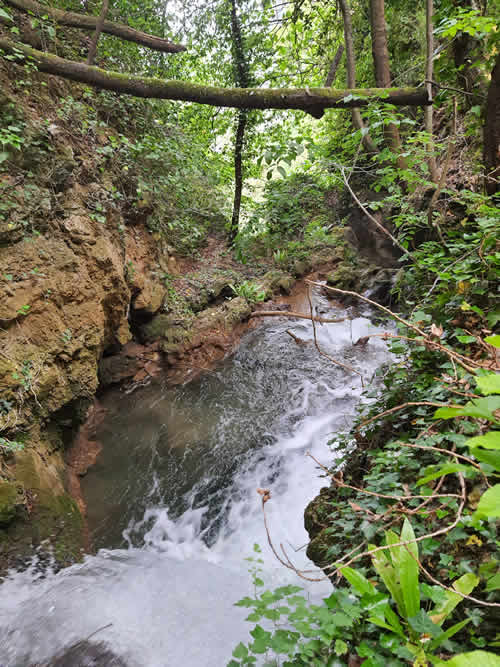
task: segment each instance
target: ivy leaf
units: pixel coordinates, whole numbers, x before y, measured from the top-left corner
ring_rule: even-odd
[[[248,650],[246,646],[242,643],[240,642],[233,651],[232,656],[236,658],[246,658],[248,655]]]
[[[408,618],[408,622],[411,628],[416,632],[420,634],[427,634],[437,638],[441,633],[439,626],[435,624],[424,610],[420,609],[418,613]]]

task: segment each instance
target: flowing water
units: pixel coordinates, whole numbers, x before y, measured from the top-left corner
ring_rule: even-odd
[[[104,643],[121,661],[86,662],[68,661],[60,665],[101,664],[147,667],[224,667],[236,643],[249,640],[246,610],[233,606],[238,599],[253,592],[245,558],[252,555],[254,543],[261,544],[265,584],[272,587],[288,580],[301,584],[296,575],[278,565],[268,548],[257,487],[271,489],[272,499],[265,505],[273,541],[284,545],[296,565],[311,567],[305,555],[306,533],[303,527],[303,509],[325,483],[308,451],[327,463],[333,457],[326,443],[348,428],[361,394],[360,378],[320,357],[312,344],[298,345],[285,333],[288,328],[305,341],[312,340],[312,325],[307,320],[269,319],[258,328],[246,334],[237,352],[213,370],[182,386],[167,388],[157,383],[128,395],[112,390],[102,400],[107,413],[97,435],[103,451],[83,482],[92,539],[100,552],[81,563],[55,574],[40,573],[36,565],[24,572],[12,572],[0,587],[0,667],[20,667],[45,663],[65,649],[87,638]],[[382,340],[373,337],[367,347],[352,347],[352,341],[377,330],[366,316],[347,322],[317,326],[318,339],[325,352],[361,370],[368,381],[389,355]],[[314,306],[328,312],[327,317],[341,317],[343,313],[316,293]],[[329,591],[326,583],[313,589],[314,596]]]

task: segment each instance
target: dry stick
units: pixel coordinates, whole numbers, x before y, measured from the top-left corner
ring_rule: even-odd
[[[421,494],[419,495],[395,496],[374,492],[358,487],[350,485],[336,478],[334,474],[329,471],[327,467],[322,464],[309,452],[305,454],[313,459],[321,469],[325,471],[328,475],[335,483],[337,485],[343,488],[348,488],[364,494],[386,499],[398,501],[398,502],[411,500],[417,498],[423,498],[428,499],[431,497],[456,497],[460,499],[461,495],[452,493],[448,493],[431,496]]]
[[[433,341],[418,327],[405,320],[384,306],[356,292],[347,290],[343,290],[305,279],[305,282],[314,285],[318,286],[333,292],[356,297],[382,310],[407,327],[413,330],[423,337],[427,343],[446,354],[453,360],[454,359],[464,368],[474,374],[476,371],[468,366],[467,363],[471,363],[479,367],[483,365],[445,347],[436,341]]]
[[[482,475],[487,485],[487,486],[491,486],[488,481],[486,475],[479,465],[471,459],[465,456],[445,449],[432,446],[419,445],[412,443],[405,443],[398,440],[398,444],[406,447],[419,449],[436,451],[442,453],[453,456],[458,459],[459,458],[465,461],[469,464],[476,468]]]
[[[250,316],[251,318],[256,317],[278,316],[285,317],[290,317],[311,320],[314,322],[325,323],[339,323],[345,321],[347,318],[334,319],[324,318],[302,314],[294,311],[253,311]]]
[[[407,407],[414,406],[418,406],[445,407],[459,408],[463,406],[455,405],[451,405],[444,403],[439,403],[427,401],[422,401],[418,402],[407,402],[394,407],[372,417],[366,420],[360,424],[356,427],[355,431],[359,431],[360,429],[373,422],[381,418],[398,411]]]
[[[494,607],[500,607],[500,603],[486,602],[468,595],[462,593],[454,588],[447,586],[432,576],[426,569],[422,564],[419,559],[416,559],[410,551],[410,554],[417,562],[420,568],[428,579],[437,585],[444,589],[456,594],[465,599],[467,599],[475,603],[483,606]]]
[[[345,169],[341,166],[341,171],[344,182],[352,197],[361,210],[363,211],[370,221],[374,223],[377,227],[382,232],[391,239],[392,243],[396,246],[406,255],[411,256],[408,250],[402,246],[396,238],[371,214],[361,202],[356,195],[350,186],[345,174]]]
[[[309,287],[306,292],[309,303],[310,309],[310,318],[312,322],[313,329],[314,343],[317,350],[320,355],[323,356],[329,360],[334,364],[339,366],[356,374],[361,378],[361,384],[363,388],[364,386],[363,377],[361,373],[350,365],[344,364],[338,361],[326,353],[321,349],[317,340],[316,324],[315,321],[316,319],[313,315],[313,307],[310,295]]]

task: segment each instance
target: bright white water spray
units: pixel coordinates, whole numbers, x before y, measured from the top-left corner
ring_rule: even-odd
[[[25,572],[12,572],[0,587],[0,667],[15,667],[45,664],[54,656],[84,639],[102,642],[129,667],[223,667],[238,641],[248,641],[251,625],[244,620],[248,612],[233,605],[238,599],[253,592],[245,558],[252,555],[255,542],[262,547],[265,585],[273,587],[287,581],[308,585],[276,562],[268,546],[257,487],[271,488],[272,499],[265,505],[273,541],[284,546],[296,566],[312,568],[304,553],[308,538],[303,526],[303,509],[326,483],[307,451],[322,461],[332,461],[327,443],[348,428],[361,394],[360,379],[320,357],[312,345],[298,346],[285,334],[288,328],[305,341],[313,339],[310,321],[273,320],[246,335],[237,352],[215,371],[179,388],[167,389],[154,385],[127,396],[112,391],[103,401],[109,413],[98,434],[104,450],[84,481],[90,526],[100,553],[56,574],[37,574],[36,562]],[[360,337],[378,331],[367,318],[359,317],[350,322],[317,326],[318,342],[328,354],[361,370],[367,381],[390,356],[382,340],[373,338],[365,349],[351,346]],[[336,318],[343,313],[317,294],[314,301]],[[310,584],[313,595],[328,594],[328,583]]]

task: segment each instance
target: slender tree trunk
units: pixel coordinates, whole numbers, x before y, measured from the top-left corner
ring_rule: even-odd
[[[325,81],[324,87],[328,87],[332,86],[339,65],[344,51],[344,45],[340,45],[338,48],[330,66],[328,74]]]
[[[241,202],[244,179],[243,156],[245,137],[245,131],[248,119],[248,111],[242,108],[237,115],[237,123],[234,150],[234,172],[235,178],[233,208],[230,232],[230,238],[233,242],[238,232],[241,206]],[[248,64],[246,60],[241,30],[241,25],[237,13],[236,0],[231,0],[231,27],[233,58],[236,84],[242,88],[248,88],[250,84],[250,78]]]
[[[355,59],[352,24],[350,10],[347,0],[339,0],[343,20],[346,55],[347,83],[348,88],[356,88]],[[358,107],[352,109],[352,120],[353,124],[356,129],[364,130],[365,126]],[[368,134],[364,134],[362,140],[364,148],[369,152],[376,153],[378,150],[372,139]]]
[[[234,158],[234,172],[235,180],[233,206],[230,234],[231,241],[233,241],[237,234],[239,229],[239,223],[242,192],[244,179],[243,176],[243,149],[246,125],[247,123],[247,110],[240,110],[238,113],[238,118],[235,141]]]
[[[500,54],[499,52],[491,75],[491,79],[488,90],[486,106],[486,112],[484,130],[484,154],[485,176],[485,189],[488,194],[494,195],[500,192]]]
[[[101,10],[95,30],[90,43],[87,59],[87,65],[93,65],[97,49],[98,42],[104,25],[109,8],[109,0],[103,0]]]
[[[371,18],[372,51],[375,73],[376,87],[387,88],[391,87],[391,79],[385,20],[385,7],[384,0],[370,0]],[[401,152],[401,141],[398,128],[395,124],[391,123],[385,127],[384,133],[387,141],[393,152],[399,156]],[[401,169],[406,167],[405,160],[398,156],[398,164]]]
[[[433,93],[432,89],[433,71],[434,44],[433,27],[433,0],[426,0],[426,42],[427,46],[426,61],[426,88],[430,100],[432,100]],[[434,184],[438,182],[438,175],[435,156],[434,155],[433,124],[433,107],[430,103],[424,110],[424,117],[425,129],[428,135],[427,149],[428,155],[427,161],[431,180]]]

